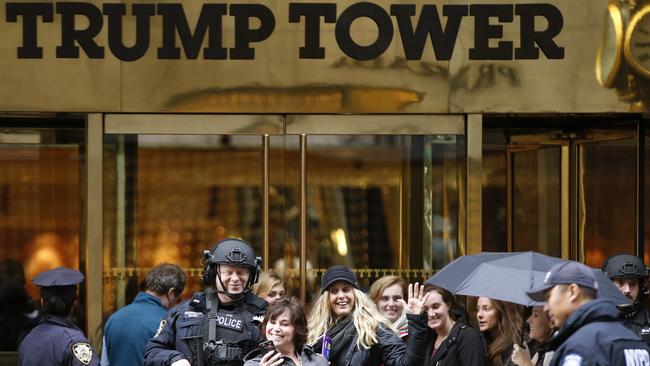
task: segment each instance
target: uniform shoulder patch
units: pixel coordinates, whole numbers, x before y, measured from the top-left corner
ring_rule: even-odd
[[[582,356],[574,353],[573,354],[569,354],[564,357],[561,363],[562,366],[581,366],[582,364]]]
[[[91,362],[92,358],[92,349],[89,343],[77,343],[72,346],[72,350],[74,355],[79,361],[85,365],[87,365]]]
[[[165,327],[167,323],[167,321],[163,319],[160,323],[158,328],[154,336],[154,338],[159,336]]]

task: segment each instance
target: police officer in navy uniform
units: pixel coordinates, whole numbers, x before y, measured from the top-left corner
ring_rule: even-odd
[[[650,315],[645,308],[644,304],[647,294],[646,282],[647,276],[647,271],[642,260],[635,256],[624,254],[620,254],[608,258],[603,264],[601,268],[619,289],[631,302],[631,306],[620,306],[619,308],[622,312],[623,324],[628,328],[641,337],[646,343],[650,344]]]
[[[70,318],[78,300],[77,291],[77,285],[83,281],[84,277],[79,271],[63,267],[41,273],[33,279],[33,283],[41,288],[42,319],[39,324],[28,333],[19,346],[19,366],[64,366],[99,365],[99,359],[81,330],[73,324]]]
[[[205,260],[201,281],[210,289],[195,294],[193,298],[172,309],[162,321],[156,334],[148,343],[143,366],[207,366],[217,365],[242,366],[244,355],[256,348],[260,340],[259,324],[263,318],[267,303],[250,291],[256,282],[260,271],[261,258],[256,256],[249,244],[242,240],[233,238],[227,238],[217,243],[211,251],[205,251]]]
[[[548,341],[547,346],[550,350],[556,350],[550,365],[574,366],[587,365],[650,365],[650,347],[635,334],[620,323],[618,310],[614,304],[604,299],[597,299],[598,285],[594,273],[589,267],[577,262],[568,261],[554,265],[547,274],[542,285],[527,294],[534,300],[541,302],[546,301],[545,310],[548,314],[553,327],[558,329],[555,335]]]

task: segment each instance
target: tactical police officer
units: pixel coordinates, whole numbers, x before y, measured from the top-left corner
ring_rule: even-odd
[[[72,365],[76,366],[87,365],[99,365],[99,360],[82,331],[71,322],[70,318],[78,299],[77,292],[77,285],[83,281],[83,275],[78,271],[63,267],[41,273],[33,279],[33,283],[41,287],[42,318],[39,324],[28,333],[19,346],[19,366],[55,366]]]
[[[603,264],[601,268],[619,289],[631,302],[631,306],[619,307],[622,311],[623,321],[624,325],[642,338],[646,343],[650,344],[650,316],[645,308],[644,303],[647,293],[646,285],[647,271],[642,260],[635,256],[624,254],[609,257]]]
[[[145,355],[144,366],[210,366],[215,365],[242,366],[243,356],[256,347],[260,339],[259,324],[263,318],[267,303],[253,294],[251,290],[259,275],[261,258],[256,257],[250,245],[242,240],[231,238],[227,238],[217,243],[212,251],[205,251],[205,260],[201,281],[210,289],[195,294],[192,299],[172,309],[162,321],[156,334],[149,342]]]
[[[650,365],[650,347],[635,334],[621,324],[618,319],[619,312],[614,304],[604,299],[597,299],[598,285],[592,269],[578,262],[569,261],[555,264],[547,273],[543,284],[527,294],[535,301],[546,302],[545,309],[554,328],[559,330],[547,343],[547,349],[555,351],[551,364],[553,366],[608,365],[616,366],[643,365]]]

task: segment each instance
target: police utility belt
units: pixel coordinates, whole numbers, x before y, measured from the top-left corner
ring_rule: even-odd
[[[218,308],[218,302],[214,298],[214,292],[210,291],[206,299],[206,303],[208,310],[207,324],[204,321],[204,327],[207,325],[207,332],[203,329],[203,359],[206,365],[215,365],[237,361],[241,361],[244,355],[242,347],[237,343],[248,339],[248,334],[244,334],[246,329],[244,320],[240,314],[221,311]],[[216,334],[219,327],[219,336]]]

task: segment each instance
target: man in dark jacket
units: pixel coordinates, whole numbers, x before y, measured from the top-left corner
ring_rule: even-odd
[[[650,365],[650,348],[636,335],[622,325],[618,320],[619,313],[614,304],[602,299],[597,299],[598,285],[591,268],[579,263],[571,261],[554,265],[547,274],[543,284],[528,294],[534,301],[546,301],[545,308],[554,327],[559,329],[548,343],[549,348],[556,351],[550,365],[574,366],[587,365]]]
[[[645,308],[644,303],[647,291],[646,286],[647,272],[644,264],[642,260],[636,256],[625,254],[620,254],[608,258],[603,264],[601,268],[612,281],[619,289],[631,302],[630,306],[619,307],[622,311],[623,324],[631,330],[647,343],[650,344],[650,315]]]

